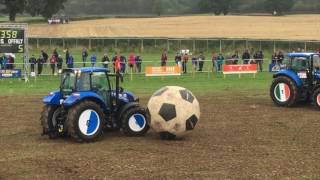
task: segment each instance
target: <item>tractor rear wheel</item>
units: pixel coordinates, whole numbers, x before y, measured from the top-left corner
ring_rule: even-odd
[[[49,136],[49,138],[54,139],[65,135],[66,133],[66,131],[62,128],[64,127],[59,127],[59,124],[61,124],[60,120],[61,121],[63,117],[61,117],[61,107],[57,106],[53,106],[47,105],[43,107],[43,108],[40,119],[43,130],[43,134]]]
[[[320,111],[320,88],[318,88],[314,91],[313,96],[313,103]]]
[[[274,103],[279,106],[287,107],[291,107],[295,106],[298,101],[299,97],[298,87],[296,85],[290,78],[282,76],[278,77],[273,81],[273,82],[270,89],[270,95]]]
[[[122,115],[121,114],[122,129],[123,133],[127,136],[133,137],[136,136],[143,136],[148,132],[149,128],[150,116],[146,109],[142,107],[139,105],[137,105],[124,111]]]
[[[105,119],[105,117],[104,113],[102,109],[97,103],[90,101],[85,101],[76,105],[69,110],[67,118],[68,130],[68,131],[71,136],[72,137],[79,142],[91,142],[95,141],[99,138],[100,138],[103,132],[103,128]]]

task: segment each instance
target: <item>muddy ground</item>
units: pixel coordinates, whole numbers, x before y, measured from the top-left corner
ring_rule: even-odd
[[[201,121],[194,132],[183,140],[170,142],[160,140],[157,134],[151,131],[146,137],[138,138],[128,138],[119,133],[105,133],[102,139],[96,143],[86,144],[79,144],[69,139],[50,140],[46,137],[42,137],[39,119],[41,108],[41,97],[0,97],[0,179],[281,179],[285,178],[302,179],[320,179],[320,112],[310,106],[288,109],[275,107],[267,96],[220,96],[200,97],[202,115]]]

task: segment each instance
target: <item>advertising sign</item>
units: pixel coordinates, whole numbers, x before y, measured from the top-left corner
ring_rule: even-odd
[[[0,70],[0,79],[3,78],[21,78],[21,69],[15,69],[11,70]]]
[[[171,66],[169,67],[146,67],[146,76],[180,76],[181,74],[181,68],[178,66]]]

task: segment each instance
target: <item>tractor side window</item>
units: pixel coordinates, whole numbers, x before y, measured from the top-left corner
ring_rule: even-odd
[[[105,73],[103,72],[94,72],[92,75],[92,90],[96,92],[102,91],[106,91],[109,90],[107,78]]]
[[[90,74],[88,73],[81,73],[78,79],[77,80],[77,91],[90,91]]]
[[[315,71],[316,70],[320,70],[320,59],[319,55],[315,55],[314,57],[313,55],[313,61]]]

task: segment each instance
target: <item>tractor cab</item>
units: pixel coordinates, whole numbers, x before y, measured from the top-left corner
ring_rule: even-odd
[[[286,68],[274,74],[274,80],[270,90],[270,94],[273,100],[277,105],[282,106],[286,106],[290,107],[295,105],[299,102],[306,102],[313,99],[314,100],[315,89],[318,89],[320,82],[320,54],[316,53],[289,53],[286,62]],[[319,107],[320,105],[320,98],[319,100]]]
[[[110,74],[108,70],[104,68],[82,68],[78,69],[68,69],[63,71],[61,78],[60,90],[51,93],[43,99],[45,106],[41,118],[41,122],[43,126],[43,132],[51,137],[55,137],[67,133],[79,141],[84,141],[88,142],[93,141],[99,137],[104,129],[121,129],[127,136],[140,136],[145,134],[149,128],[148,124],[149,116],[145,108],[141,107],[139,103],[139,99],[135,97],[132,93],[125,91],[120,86],[120,81],[122,81],[122,76],[120,73],[114,74]]]

